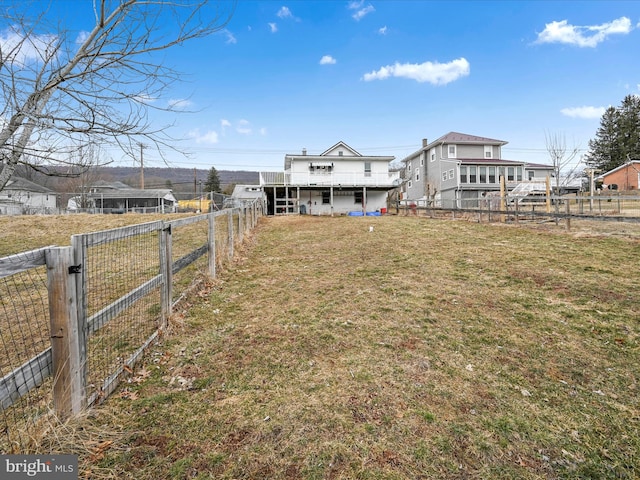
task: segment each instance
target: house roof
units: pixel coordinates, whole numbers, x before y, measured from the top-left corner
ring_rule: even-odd
[[[360,160],[364,160],[367,159],[375,161],[383,161],[390,162],[394,160],[395,156],[364,156],[348,145],[344,141],[340,141],[319,155],[308,155],[304,149],[302,154],[289,154],[285,155],[285,170],[290,170],[292,160],[322,161],[326,162],[329,157],[331,161],[350,160],[356,157]],[[340,148],[342,148],[350,152],[353,155],[348,155],[330,154]]]
[[[429,149],[434,144],[448,143],[465,144],[475,144],[498,145],[504,145],[508,143],[507,141],[500,140],[472,135],[456,132],[449,132],[436,140],[427,146]]]
[[[232,195],[234,198],[245,199],[249,199],[261,198],[263,194],[262,188],[258,185],[235,185]]]
[[[457,144],[471,144],[494,145],[502,146],[508,143],[507,141],[478,136],[456,132],[450,132],[423,146],[421,148],[403,159],[402,161],[405,162],[414,157],[438,145],[450,143]]]
[[[54,191],[41,185],[35,183],[21,177],[13,176],[4,188],[6,190],[22,191],[26,191],[36,193],[46,193],[44,194],[54,193]]]
[[[93,198],[104,198],[108,199],[121,198],[158,198],[158,197],[170,199],[175,199],[170,189],[140,189],[126,188],[128,189],[123,189],[99,192],[94,192],[90,194]]]
[[[603,179],[604,177],[624,169],[630,166],[636,165],[640,165],[640,160],[631,160],[607,172],[601,174],[596,177],[598,179]],[[634,169],[638,169],[638,167],[634,167]]]
[[[326,156],[330,155],[331,152],[336,150],[340,147],[341,147],[347,150],[352,153],[352,156],[362,156],[361,154],[342,141],[340,141],[322,153],[321,152],[320,156]]]
[[[551,165],[543,164],[541,164],[526,162],[525,164],[525,168],[532,169],[539,169],[552,170],[555,168]]]

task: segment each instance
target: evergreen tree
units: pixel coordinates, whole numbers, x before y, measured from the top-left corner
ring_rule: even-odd
[[[602,116],[600,126],[597,131],[594,139],[589,140],[589,151],[586,158],[586,162],[590,167],[598,169],[602,171],[608,171],[620,165],[620,160],[622,157],[621,146],[621,142],[619,138],[619,127],[620,115],[618,111],[615,107],[609,107]]]
[[[600,126],[596,133],[596,138],[589,140],[589,151],[585,159],[587,164],[604,172],[611,170],[630,160],[640,159],[640,97],[635,95],[627,95],[619,107],[609,107],[602,116]]]
[[[218,173],[214,166],[210,168],[208,175],[207,180],[204,186],[205,192],[220,192],[220,181]]]

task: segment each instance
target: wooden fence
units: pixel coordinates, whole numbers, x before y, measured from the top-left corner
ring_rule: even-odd
[[[243,241],[245,233],[254,228],[263,212],[263,203],[258,201],[239,208],[228,209],[171,221],[160,221],[105,231],[73,236],[69,247],[52,246],[0,259],[0,356],[4,345],[4,358],[0,363],[0,431],[0,453],[24,453],[50,413],[60,418],[67,418],[102,400],[115,390],[124,373],[129,371],[166,327],[174,306],[199,272],[215,278],[218,269],[234,256],[234,245]],[[30,352],[39,349],[39,353],[27,358]],[[23,345],[34,340],[36,346]]]

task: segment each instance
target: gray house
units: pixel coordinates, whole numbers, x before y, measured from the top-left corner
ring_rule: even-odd
[[[44,214],[57,213],[57,196],[55,192],[45,187],[18,176],[13,176],[6,185],[0,192],[0,214],[12,214],[16,215],[25,214]]]
[[[479,202],[489,193],[500,191],[500,177],[504,177],[507,189],[510,190],[523,181],[544,176],[553,172],[552,166],[532,164],[529,173],[526,162],[520,161],[502,159],[502,147],[509,142],[500,140],[455,132],[451,132],[432,142],[423,139],[422,148],[403,159],[404,167],[403,171],[404,177],[402,199],[444,208],[471,208],[479,206]]]

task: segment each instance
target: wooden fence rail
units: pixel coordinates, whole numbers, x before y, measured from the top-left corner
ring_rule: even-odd
[[[4,375],[0,380],[0,412],[19,407],[16,403],[31,391],[41,386],[47,378],[52,377],[53,383],[51,397],[54,413],[61,418],[66,418],[107,397],[117,386],[122,373],[134,365],[146,349],[166,326],[173,307],[173,276],[207,254],[206,274],[214,278],[217,272],[216,235],[220,235],[219,226],[227,224],[226,238],[222,239],[222,248],[226,248],[227,258],[233,258],[234,241],[242,241],[246,233],[255,227],[260,216],[264,214],[262,202],[254,202],[243,207],[218,211],[172,221],[161,221],[113,230],[73,236],[70,247],[52,246],[0,259],[0,279],[46,265],[46,277],[49,313],[50,347]],[[96,277],[108,277],[107,272],[88,271],[93,247],[145,235],[157,236],[158,273],[145,280],[91,314],[87,307],[89,290]],[[98,387],[87,385],[90,349],[89,338],[104,329],[117,317],[137,303],[159,291],[159,302],[157,326],[152,333],[110,373]],[[174,248],[173,231],[207,221],[204,243],[196,247],[174,260],[171,255]],[[0,435],[0,454],[13,450],[4,444]],[[15,426],[6,424],[4,428],[5,434]],[[216,219],[227,216],[227,220],[217,224]],[[147,250],[134,255],[150,255]]]

